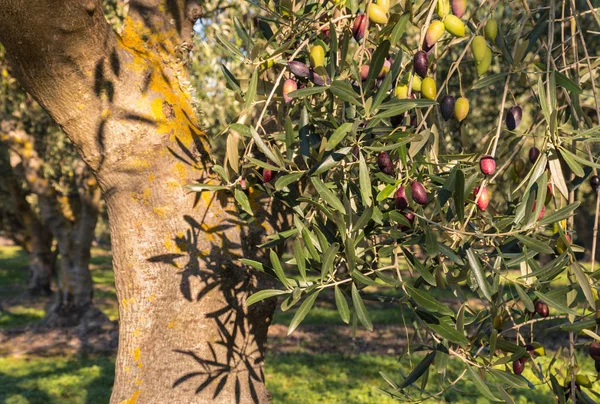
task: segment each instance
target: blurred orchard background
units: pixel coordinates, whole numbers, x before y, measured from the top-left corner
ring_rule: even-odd
[[[113,381],[119,316],[111,264],[111,239],[107,216],[97,184],[64,134],[30,96],[20,88],[0,51],[0,403],[108,403]],[[463,368],[452,361],[429,368],[422,318],[398,302],[396,295],[377,278],[364,281],[361,289],[369,318],[349,327],[332,288],[320,295],[297,329],[288,337],[288,325],[296,319],[299,305],[277,309],[269,333],[265,381],[275,403],[384,403],[409,398],[400,394],[398,386],[413,376],[411,400],[431,402],[487,402],[491,399],[473,386],[473,377],[464,377]],[[202,2],[203,14],[196,24],[193,44],[183,44],[186,62],[190,68],[196,108],[203,128],[211,137],[215,162],[225,160],[232,147],[226,143],[232,122],[240,133],[243,125],[258,122],[282,135],[277,140],[285,142],[285,117],[297,118],[304,112],[299,106],[318,93],[296,92],[293,110],[288,110],[281,94],[282,79],[297,79],[285,64],[292,49],[283,57],[274,50],[289,44],[269,40],[289,24],[290,7],[305,31],[287,38],[294,47],[307,36],[314,45],[331,46],[327,22],[336,19],[335,30],[347,37],[351,55],[363,46],[351,37],[357,11],[364,12],[367,1],[310,1],[282,2],[210,0]],[[528,62],[509,87],[507,106],[518,105],[523,109],[519,135],[503,131],[497,166],[506,165],[489,193],[490,208],[513,203],[507,196],[536,164],[529,151],[536,146],[546,153],[546,142],[538,130],[543,119],[537,92],[539,71],[545,73],[549,2],[515,1],[467,1],[468,37],[479,23],[490,16],[497,22],[503,44],[493,45],[494,59],[480,78],[470,51],[458,67],[453,63],[464,50],[464,42],[452,43],[449,34],[435,51],[452,56],[436,58],[435,71],[439,92],[468,97],[470,107],[467,119],[443,121],[436,115],[435,143],[442,160],[453,154],[465,156],[465,164],[479,169],[479,157],[501,123],[497,116],[508,70],[506,59],[519,56]],[[589,181],[598,163],[598,110],[600,35],[600,6],[596,0],[553,1],[555,64],[564,67],[559,83],[565,89],[558,112],[578,111],[582,131],[592,140],[574,152],[582,161],[591,157],[591,165],[577,161],[562,162],[572,201],[580,203],[568,229],[563,216],[548,228],[544,242],[526,238],[525,245],[535,252],[538,269],[565,252],[568,235],[570,253],[579,261],[593,288],[598,286],[598,265],[591,271],[598,193],[593,191]],[[376,47],[395,34],[390,31],[402,21],[402,39],[393,46],[404,51],[401,74],[395,73],[392,96],[402,99],[417,85],[410,67],[426,19],[437,15],[436,1],[391,0],[389,31],[381,35],[382,24],[371,30],[370,54],[377,55]],[[557,360],[568,358],[569,337],[562,334],[567,316],[558,315],[565,305],[575,307],[590,297],[581,292],[568,302],[549,307],[551,318],[536,325],[536,355],[542,369]],[[595,362],[589,359],[587,349],[597,330],[593,311],[581,309],[572,333],[580,337],[573,354],[577,372],[591,383],[596,381]],[[512,400],[519,403],[553,401],[556,395],[548,379],[541,383],[536,370],[528,365],[523,373],[526,382],[510,380]],[[93,303],[99,312],[73,322],[57,294],[57,282],[65,282],[73,290],[93,294]],[[512,326],[516,311],[487,311],[473,294],[465,298],[473,307],[471,322],[491,323],[500,330]],[[403,245],[413,261],[397,260],[396,269],[413,277],[416,261],[426,262],[428,254],[437,249],[427,235]],[[457,288],[428,288],[433,303],[417,293],[411,297],[436,312],[437,301],[458,310]],[[128,10],[127,1],[104,1],[106,18],[118,32]],[[59,268],[68,260],[82,267],[75,279],[59,279]],[[264,166],[257,165],[247,180],[260,183],[273,161]],[[261,115],[274,85],[278,82],[276,106]],[[554,287],[571,286],[571,276],[565,273],[552,279]],[[348,82],[358,81],[361,60],[348,68]],[[292,247],[280,249],[282,261],[297,263]],[[595,383],[586,396],[599,403],[600,385]],[[285,268],[290,279],[307,278],[288,264]],[[58,253],[58,242],[71,243],[70,256]],[[380,149],[372,148],[366,160],[374,167]],[[478,179],[466,176],[467,200]],[[503,252],[522,253],[514,238]],[[295,58],[309,66],[308,48]],[[271,195],[284,189],[286,184],[262,190]],[[403,124],[389,119],[386,115],[385,127],[392,128]],[[311,126],[323,124],[315,108]],[[573,64],[572,49],[585,60]],[[440,86],[448,74],[461,77]],[[247,104],[249,86],[257,102]],[[307,80],[299,80],[301,87],[316,88]],[[577,24],[571,18],[571,5],[577,10]],[[577,107],[563,99],[576,95]],[[319,20],[309,21],[320,10],[326,10]],[[447,186],[445,176],[431,179]],[[517,277],[521,261],[512,262]],[[392,198],[397,184],[383,197]],[[522,40],[514,41],[522,24]],[[475,281],[458,279],[462,286]],[[559,383],[569,375],[563,369]],[[446,378],[457,382],[448,388]],[[425,119],[420,111],[415,119]]]

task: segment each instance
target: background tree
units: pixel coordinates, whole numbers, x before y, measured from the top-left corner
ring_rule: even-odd
[[[0,221],[2,234],[24,250],[29,255],[29,279],[27,289],[28,294],[33,297],[38,295],[47,296],[52,293],[51,286],[56,255],[52,250],[53,238],[48,227],[43,224],[38,214],[27,200],[27,194],[14,174],[10,162],[10,157],[8,151],[3,148],[0,152],[0,169],[3,180],[0,184],[0,197],[2,201],[2,208],[0,212]]]
[[[5,165],[8,172],[6,184],[11,194],[11,214],[22,224],[21,231],[26,241],[26,251],[30,251],[30,267],[31,275],[28,289],[31,294],[42,293],[49,294],[57,253],[60,253],[60,268],[58,282],[58,292],[44,322],[48,326],[76,325],[86,312],[93,317],[101,313],[91,305],[93,292],[89,266],[90,252],[100,209],[100,192],[95,180],[64,135],[35,101],[19,87],[3,59],[3,81],[0,96],[4,102],[1,120],[1,143],[4,148]],[[56,253],[52,251],[52,243],[56,240]]]

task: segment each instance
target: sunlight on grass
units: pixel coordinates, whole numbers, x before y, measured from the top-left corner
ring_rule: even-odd
[[[20,247],[10,246],[0,246],[0,286],[4,287],[12,285],[18,285],[19,291],[7,290],[6,293],[12,295],[20,292],[27,280],[28,276],[27,268],[28,266],[28,259],[27,255]]]
[[[267,387],[272,394],[274,403],[391,403],[395,401],[382,395],[375,390],[375,386],[385,387],[385,383],[377,371],[392,372],[396,366],[396,360],[392,357],[385,357],[370,355],[360,355],[352,358],[334,354],[325,354],[317,355],[302,353],[293,353],[268,356],[266,362],[266,369]]]
[[[40,320],[44,317],[44,310],[22,306],[13,306],[0,313],[0,329],[13,327],[24,326]]]
[[[0,402],[12,404],[78,403],[104,403],[108,402],[114,377],[114,360],[106,357],[90,358],[68,358],[55,356],[50,358],[31,357],[26,359],[20,358],[0,358]]]

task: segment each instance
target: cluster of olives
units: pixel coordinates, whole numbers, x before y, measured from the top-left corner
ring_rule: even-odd
[[[594,360],[595,366],[595,370],[600,374],[600,344],[598,341],[594,341],[590,344],[588,352],[590,357]],[[583,387],[588,388],[592,388],[593,383],[587,375],[581,374],[575,374],[575,388],[579,390]],[[565,392],[565,401],[567,401],[571,393],[571,375],[570,370],[564,379],[563,384],[563,388]],[[597,323],[600,324],[600,311],[597,315]]]
[[[408,198],[404,186],[400,186],[395,193],[395,205],[396,209],[403,213],[406,219],[412,224],[415,217],[413,212],[409,208]],[[418,181],[413,181],[411,184],[411,194],[413,201],[419,205],[424,206],[428,205],[429,199],[428,194],[423,184]],[[380,171],[388,175],[394,175],[395,171],[394,164],[392,161],[388,152],[384,151],[378,155],[377,163]]]
[[[512,366],[514,374],[519,375],[523,373],[526,364],[529,359],[537,356],[541,356],[545,355],[545,349],[540,345],[536,343],[537,347],[531,344],[525,344],[526,354],[522,357],[514,361]]]
[[[539,346],[535,347],[533,345],[527,344],[525,347],[527,351],[526,355],[518,359],[513,362],[513,372],[518,375],[519,375],[524,371],[525,365],[528,359],[534,357],[534,355],[544,355],[544,351],[543,347]],[[535,311],[526,313],[526,317],[533,318],[537,314],[543,318],[547,318],[549,315],[549,308],[547,304],[541,300],[537,300],[534,307]]]

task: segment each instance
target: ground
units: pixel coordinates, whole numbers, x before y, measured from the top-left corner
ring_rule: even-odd
[[[0,403],[14,404],[79,403],[108,403],[114,375],[114,359],[116,347],[116,322],[118,315],[110,252],[94,248],[92,264],[96,304],[115,322],[114,326],[103,326],[91,332],[84,333],[77,329],[36,332],[33,326],[44,314],[45,300],[31,301],[23,298],[27,260],[24,254],[17,247],[0,247]],[[408,374],[411,364],[423,357],[419,352],[405,353],[406,339],[412,335],[411,319],[397,305],[368,302],[376,330],[372,333],[359,329],[354,337],[351,327],[342,324],[331,297],[320,300],[300,327],[291,336],[287,337],[287,327],[295,311],[277,312],[270,330],[269,351],[266,360],[267,385],[275,403],[391,403],[396,401],[380,393],[378,389],[388,386],[380,372],[397,381]],[[458,383],[455,388],[425,402],[484,403],[488,401],[478,396],[475,388]],[[514,391],[516,403],[554,401],[546,386],[537,385],[535,390],[525,389]],[[549,355],[539,361],[543,365],[550,361],[560,342],[553,345],[548,342]],[[593,374],[591,361],[585,359],[581,354],[579,362],[587,373]],[[449,377],[456,376],[457,363],[450,360]],[[539,382],[528,368],[524,374],[534,385]],[[430,377],[429,387],[439,384],[439,377]],[[409,330],[408,336],[403,325],[405,321]]]

